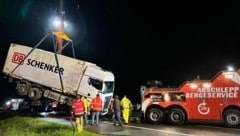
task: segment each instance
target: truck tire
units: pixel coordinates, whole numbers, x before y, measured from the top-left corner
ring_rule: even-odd
[[[169,111],[168,116],[168,121],[170,124],[177,125],[181,125],[185,123],[186,121],[186,115],[182,109],[178,108],[173,108]]]
[[[37,100],[41,99],[43,91],[42,93],[42,90],[38,87],[31,87],[29,90],[28,95],[29,99],[33,100]]]
[[[223,116],[223,123],[228,127],[235,127],[239,125],[240,123],[240,110],[234,109],[226,109],[228,110],[224,111]]]
[[[164,111],[158,108],[152,108],[148,110],[147,109],[146,118],[148,123],[154,124],[158,124],[163,122],[165,117]]]
[[[25,82],[18,82],[16,87],[18,94],[22,96],[26,96],[28,93],[29,83]]]

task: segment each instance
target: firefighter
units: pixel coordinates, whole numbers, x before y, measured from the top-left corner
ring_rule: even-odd
[[[91,103],[91,107],[92,117],[92,124],[90,125],[94,125],[95,123],[95,117],[96,119],[96,125],[100,124],[99,123],[99,117],[101,110],[102,112],[103,102],[101,98],[100,97],[98,93],[95,98],[94,97]]]
[[[84,103],[82,99],[82,96],[81,95],[77,95],[77,98],[74,102],[72,106],[73,110],[73,113],[75,117],[76,121],[76,128],[79,133],[81,133],[83,130],[83,123],[84,107]]]
[[[131,111],[133,107],[131,102],[127,97],[125,94],[121,100],[122,113],[123,119],[125,124],[128,124]]]
[[[84,112],[84,117],[83,115],[84,121],[84,125],[85,127],[88,123],[88,116],[90,113],[90,104],[86,96],[84,97],[82,98],[84,99],[82,99],[84,103],[84,109],[85,107]]]

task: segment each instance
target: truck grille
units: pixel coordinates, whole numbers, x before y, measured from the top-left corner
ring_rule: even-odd
[[[109,96],[105,97],[105,98],[103,110],[103,114],[106,114],[108,112],[108,108],[111,98],[111,96]]]

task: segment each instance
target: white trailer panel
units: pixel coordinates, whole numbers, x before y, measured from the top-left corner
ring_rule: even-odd
[[[75,59],[65,56],[57,54],[59,64],[59,68],[57,65],[54,53],[38,49],[34,49],[32,53],[30,53],[28,57],[27,54],[33,49],[30,47],[17,44],[11,44],[5,63],[4,67],[3,72],[7,74],[21,79],[25,79],[45,86],[56,89],[56,90],[61,91],[61,84],[59,75],[61,75],[64,89],[64,92],[72,94],[76,94],[79,86],[79,83],[87,66],[91,66],[96,65],[88,62]],[[25,60],[17,67],[17,66],[24,58]]]

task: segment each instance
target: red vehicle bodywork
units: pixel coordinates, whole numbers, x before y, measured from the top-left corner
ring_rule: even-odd
[[[183,83],[180,87],[176,88],[168,88],[150,87],[145,89],[143,94],[141,107],[142,106],[143,119],[151,123],[157,124],[167,120],[169,122],[172,124],[183,124],[188,121],[198,120],[207,121],[216,121],[223,122],[227,126],[234,127],[240,124],[240,70],[236,71],[222,71],[217,74],[212,80],[199,80],[187,81]]]

